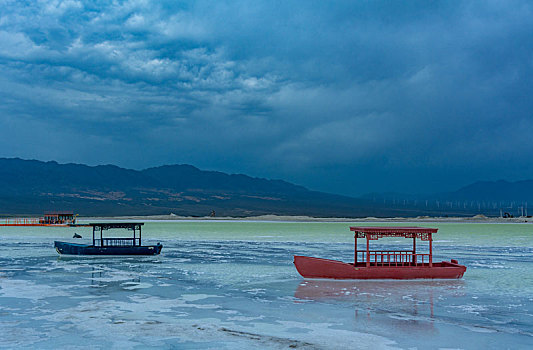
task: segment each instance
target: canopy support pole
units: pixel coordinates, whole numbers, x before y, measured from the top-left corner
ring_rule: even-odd
[[[417,264],[416,249],[416,233],[413,237],[413,251],[412,262],[415,266]]]
[[[432,236],[433,235],[429,234],[429,267],[433,267],[432,260]]]
[[[369,237],[367,233],[366,235],[367,246],[366,249],[366,267],[368,267],[370,266],[370,262],[369,247]]]
[[[355,241],[354,246],[354,266],[357,266],[357,233],[355,233],[354,240]]]

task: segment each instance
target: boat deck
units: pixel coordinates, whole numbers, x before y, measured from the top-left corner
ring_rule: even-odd
[[[400,262],[393,263],[381,262],[370,262],[368,266],[365,262],[358,262],[357,264],[351,263],[347,264],[360,268],[371,267],[409,267],[445,267],[450,265],[450,262],[444,261],[442,262],[433,262],[431,266],[430,266],[429,262],[425,263]]]
[[[461,278],[466,270],[466,267],[451,261],[447,261],[419,264],[415,265],[407,263],[391,265],[374,262],[368,265],[364,262],[356,263],[350,263],[334,260],[303,256],[294,256],[294,264],[299,273],[305,278],[349,279],[417,279],[421,278],[428,279],[454,279]]]

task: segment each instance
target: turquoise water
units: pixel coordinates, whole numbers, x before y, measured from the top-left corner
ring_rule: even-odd
[[[306,281],[299,276],[292,263],[292,255],[307,255],[349,261],[353,259],[353,236],[348,227],[358,223],[317,223],[184,221],[180,222],[147,222],[143,229],[144,243],[163,243],[163,254],[156,257],[81,257],[71,258],[59,257],[53,248],[53,240],[87,241],[91,234],[88,228],[0,228],[0,348],[119,348],[248,349],[252,347],[269,349],[438,348],[532,348],[533,335],[533,224],[423,223],[440,229],[434,237],[434,261],[456,259],[469,268],[462,280],[444,281]],[[400,239],[379,240],[374,247],[401,248],[410,246]],[[83,236],[82,240],[71,239],[75,231]],[[359,226],[385,225],[364,223]]]

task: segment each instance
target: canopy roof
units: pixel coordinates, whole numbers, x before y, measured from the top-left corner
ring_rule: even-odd
[[[411,227],[350,227],[350,230],[355,232],[357,238],[363,238],[367,237],[372,240],[384,237],[396,237],[415,238],[419,238],[423,240],[429,240],[432,233],[435,233],[439,230],[435,228]]]
[[[136,229],[136,230],[140,229],[140,226],[144,225],[144,223],[138,222],[120,222],[118,223],[90,223],[89,225],[98,230],[105,230],[119,228],[129,229],[131,230]]]

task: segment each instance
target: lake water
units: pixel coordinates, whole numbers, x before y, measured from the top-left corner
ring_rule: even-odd
[[[87,228],[24,228],[0,227],[0,348],[61,348],[76,349],[143,348],[216,349],[358,349],[415,348],[516,349],[533,347],[533,224],[489,224],[423,223],[429,227],[439,227],[439,232],[434,237],[434,261],[457,259],[468,268],[462,280],[410,281],[343,281],[305,280],[299,276],[292,263],[293,255],[307,255],[349,261],[353,261],[353,236],[348,227],[356,223],[188,222],[147,222],[143,229],[144,244],[162,242],[162,255],[155,257],[59,257],[53,247],[53,240],[87,241],[92,232]],[[407,248],[411,240],[383,239],[373,246],[377,248]],[[71,239],[75,231],[84,237],[80,240]],[[417,249],[426,245],[419,241]]]

